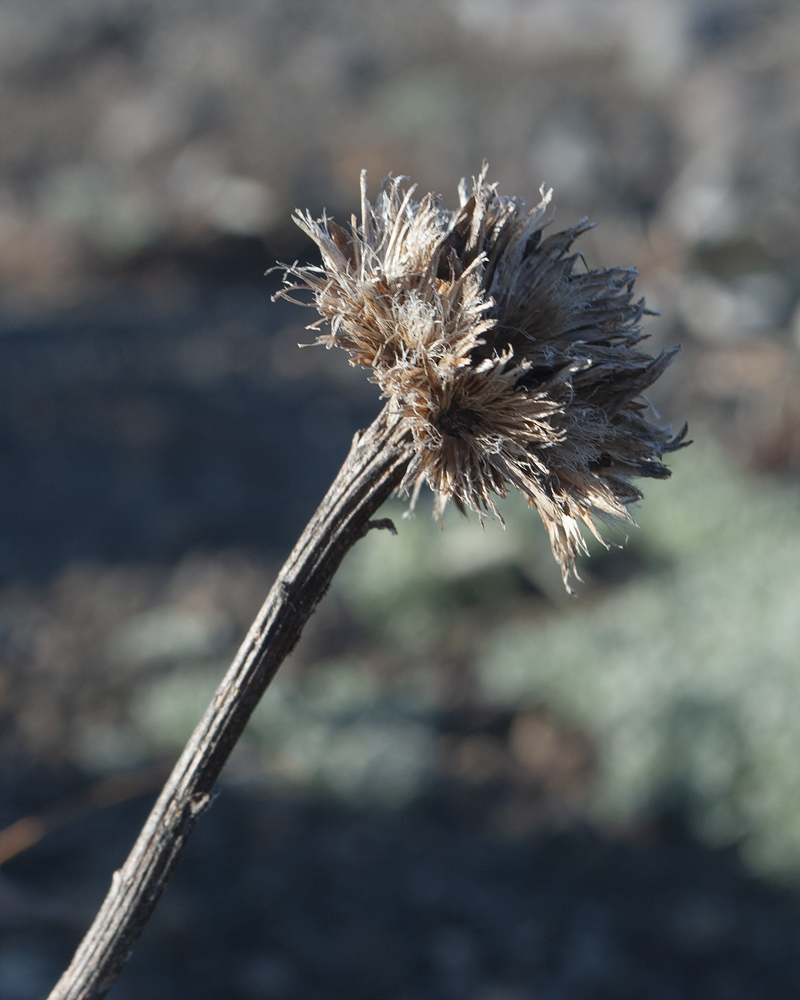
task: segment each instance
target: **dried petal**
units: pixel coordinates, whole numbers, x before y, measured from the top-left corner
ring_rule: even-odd
[[[287,266],[282,297],[307,288],[321,317],[310,328],[330,324],[317,343],[344,348],[354,364],[371,369],[373,380],[406,418],[416,447],[402,487],[415,497],[424,480],[437,495],[437,516],[451,499],[462,509],[497,513],[493,498],[517,488],[542,517],[568,590],[577,555],[587,550],[581,523],[602,541],[592,517],[631,521],[627,506],[642,498],[631,478],[669,476],[661,456],[683,445],[685,430],[676,436],[647,419],[648,407],[641,395],[663,372],[675,352],[652,357],[637,348],[645,302],[633,299],[634,269],[587,270],[579,254],[570,253],[574,240],[591,226],[587,221],[545,237],[552,192],[543,190],[540,204],[527,211],[520,200],[498,196],[495,185],[486,183],[486,165],[470,189],[461,181],[459,210],[449,213],[432,194],[414,202],[414,187],[402,188],[401,179],[385,179],[374,206],[366,197],[366,176],[362,173],[361,220],[345,229],[325,217],[315,222],[308,213],[296,215],[296,223],[319,245],[323,266]]]

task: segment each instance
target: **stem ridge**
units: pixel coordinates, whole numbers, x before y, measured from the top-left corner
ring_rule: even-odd
[[[333,576],[348,550],[373,527],[395,529],[390,519],[369,520],[402,481],[411,457],[410,433],[402,417],[388,404],[368,429],[355,435],[345,463],[286,561],[230,667],[172,771],[122,868],[113,873],[109,892],[68,967],[50,994],[47,1000],[100,1000],[111,988],[153,912],[198,817],[212,804],[216,780],[252,713],[283,660],[295,646],[305,624],[327,590]]]

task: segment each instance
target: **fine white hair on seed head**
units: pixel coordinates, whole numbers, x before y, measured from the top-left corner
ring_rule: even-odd
[[[319,220],[300,212],[294,219],[320,248],[322,266],[288,266],[282,296],[309,289],[320,317],[310,328],[328,327],[317,342],[347,350],[351,364],[369,368],[382,393],[404,417],[413,436],[414,452],[401,488],[415,496],[424,480],[436,495],[435,514],[440,517],[450,499],[461,509],[497,513],[494,498],[517,488],[542,518],[568,590],[578,554],[587,550],[581,524],[603,541],[592,517],[632,521],[627,507],[643,496],[632,480],[638,477],[666,478],[670,473],[661,456],[683,445],[686,427],[678,435],[649,421],[649,407],[641,394],[664,372],[675,351],[652,356],[639,349],[644,301],[633,297],[635,270],[616,267],[591,271],[571,249],[575,239],[592,226],[585,218],[569,229],[544,236],[552,217],[552,191],[542,189],[540,202],[530,210],[518,199],[500,196],[486,178],[486,164],[479,175],[459,185],[459,208],[449,212],[432,193],[415,201],[415,188],[392,176],[384,180],[374,204],[367,199],[365,172],[361,179],[361,217],[344,228],[325,216]]]

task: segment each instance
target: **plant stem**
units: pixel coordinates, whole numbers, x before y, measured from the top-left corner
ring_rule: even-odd
[[[110,890],[70,964],[47,1000],[100,1000],[111,988],[151,915],[170,876],[198,816],[208,807],[220,772],[277,669],[296,644],[304,625],[325,593],[346,552],[372,527],[393,527],[390,521],[369,522],[372,515],[399,485],[410,459],[409,432],[402,419],[387,406],[366,432],[356,435],[347,459],[278,576],[237,655],[174,768],[123,867],[114,873]]]

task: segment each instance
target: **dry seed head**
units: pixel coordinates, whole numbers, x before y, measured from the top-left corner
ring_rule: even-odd
[[[585,219],[569,229],[545,237],[552,192],[543,190],[540,203],[529,211],[519,199],[498,196],[495,185],[486,182],[486,165],[478,177],[459,186],[460,209],[448,212],[431,193],[415,202],[415,187],[403,188],[402,179],[386,178],[373,205],[366,197],[366,173],[361,176],[361,218],[343,228],[327,217],[314,221],[307,212],[294,219],[321,249],[322,266],[287,266],[282,296],[309,289],[320,317],[309,329],[328,327],[317,343],[345,348],[352,364],[369,368],[383,395],[404,415],[413,436],[414,452],[401,488],[416,494],[424,480],[436,494],[435,514],[440,517],[449,499],[463,509],[497,513],[493,499],[516,487],[541,516],[568,590],[578,553],[587,551],[581,523],[603,541],[591,517],[631,521],[628,505],[642,498],[633,477],[668,477],[660,457],[682,445],[685,429],[677,436],[649,421],[647,403],[640,396],[669,365],[674,351],[653,357],[638,349],[644,302],[633,298],[634,269],[588,270],[578,254],[569,253],[575,238],[591,226]]]

